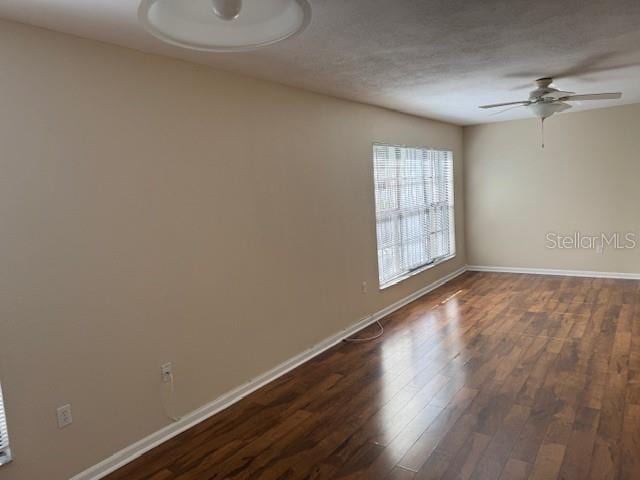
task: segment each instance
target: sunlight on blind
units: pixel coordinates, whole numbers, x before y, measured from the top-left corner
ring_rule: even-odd
[[[10,459],[9,444],[9,440],[6,421],[2,391],[1,384],[0,387],[0,465],[9,461]]]
[[[453,156],[451,151],[374,144],[373,149],[379,276],[380,286],[384,287],[394,283],[416,271],[441,259],[452,256],[455,252],[453,176]]]

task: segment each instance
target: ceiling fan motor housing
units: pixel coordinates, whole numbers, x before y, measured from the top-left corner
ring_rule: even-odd
[[[529,100],[542,99],[546,97],[551,93],[559,90],[551,86],[553,79],[549,77],[545,77],[536,80],[535,82],[538,87],[529,93]]]
[[[550,86],[553,81],[553,78],[549,77],[542,77],[544,78],[540,78],[535,81],[538,87],[541,88],[546,88]]]

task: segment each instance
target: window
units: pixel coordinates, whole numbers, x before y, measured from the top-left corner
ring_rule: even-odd
[[[7,429],[6,421],[2,391],[1,384],[0,387],[0,466],[7,463],[11,460],[11,456],[9,448],[9,439]]]
[[[453,156],[451,151],[374,144],[373,151],[379,275],[380,288],[385,288],[444,259],[451,257],[455,254],[453,174]]]

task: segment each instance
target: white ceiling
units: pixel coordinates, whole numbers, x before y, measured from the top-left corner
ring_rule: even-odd
[[[220,54],[192,52],[162,44],[144,32],[136,20],[137,0],[1,0],[0,17],[138,49],[206,64],[316,91],[432,118],[463,124],[490,122],[529,116],[525,109],[516,109],[499,116],[478,109],[476,105],[526,99],[535,78],[546,76],[562,76],[556,83],[561,89],[585,93],[612,91],[624,91],[623,101],[584,102],[573,110],[640,102],[640,0],[310,0],[313,10],[312,23],[304,33],[283,43],[250,53]]]

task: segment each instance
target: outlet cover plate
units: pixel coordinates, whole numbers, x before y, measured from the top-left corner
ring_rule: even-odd
[[[57,409],[57,420],[59,428],[63,428],[69,425],[73,422],[72,413],[70,403],[62,406]]]

